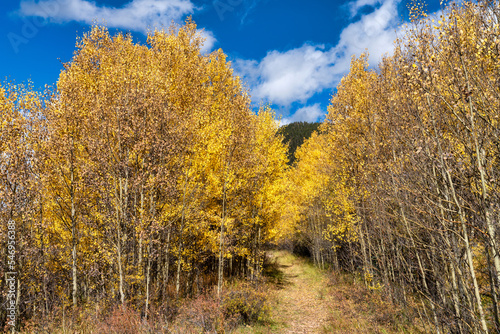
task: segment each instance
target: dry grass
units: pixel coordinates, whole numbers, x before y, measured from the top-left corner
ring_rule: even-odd
[[[405,315],[403,311],[385,299],[382,290],[374,291],[365,287],[363,282],[352,275],[322,271],[312,265],[310,261],[284,251],[269,252],[274,261],[264,269],[264,273],[273,285],[270,295],[271,316],[266,322],[250,326],[241,327],[235,332],[248,334],[295,333],[373,333],[417,333],[421,332]]]
[[[270,302],[271,310],[269,319],[264,323],[240,328],[236,333],[321,333],[327,324],[330,315],[328,297],[327,277],[307,260],[283,251],[270,252],[271,262],[263,272],[274,285],[270,293]]]
[[[301,333],[421,333],[420,329],[413,325],[412,319],[385,297],[383,289],[373,290],[367,289],[361,279],[349,274],[322,271],[312,265],[310,261],[285,251],[273,251],[268,253],[264,274],[265,281],[257,287],[238,281],[226,286],[223,299],[219,302],[214,291],[208,291],[192,299],[183,300],[177,305],[151,310],[149,319],[145,320],[136,310],[121,306],[107,311],[97,305],[66,314],[63,322],[59,316],[45,322],[33,320],[31,324],[27,324],[23,333],[118,333],[122,334],[131,333],[223,333],[258,334]],[[56,309],[53,314],[61,314]]]
[[[330,333],[395,333],[419,333],[423,332],[414,324],[414,320],[404,312],[404,310],[393,304],[384,294],[383,288],[379,290],[371,290],[366,287],[361,279],[350,274],[342,273],[330,273],[330,293],[332,297],[331,308],[332,312],[330,317],[328,326],[325,328],[325,332]]]

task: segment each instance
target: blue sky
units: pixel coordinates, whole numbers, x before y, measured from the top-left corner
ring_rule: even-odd
[[[322,120],[333,91],[342,76],[348,72],[351,56],[369,49],[371,65],[376,65],[384,53],[391,52],[394,40],[408,11],[404,0],[356,0],[348,1],[318,0],[314,1],[286,0],[97,0],[12,0],[0,2],[0,79],[20,83],[31,79],[35,87],[39,88],[56,83],[63,64],[71,60],[75,47],[76,37],[89,30],[93,21],[105,22],[111,31],[117,30],[130,31],[138,42],[145,43],[145,33],[152,27],[168,27],[172,21],[182,23],[190,14],[207,39],[204,48],[205,53],[221,47],[232,62],[236,72],[241,76],[250,92],[254,104],[271,103],[284,122]],[[431,6],[430,12],[437,10]]]

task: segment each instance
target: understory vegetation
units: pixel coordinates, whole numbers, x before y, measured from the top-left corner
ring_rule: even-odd
[[[262,245],[279,236],[279,216],[285,200],[280,185],[286,165],[286,146],[276,134],[278,127],[273,112],[264,106],[256,115],[250,108],[250,101],[221,50],[205,55],[200,54],[202,40],[195,24],[188,19],[183,27],[150,33],[147,45],[136,44],[128,34],[111,36],[106,28],[96,26],[79,40],[73,60],[64,66],[55,90],[42,94],[23,86],[7,85],[0,90],[0,205],[2,258],[0,275],[15,271],[17,329],[62,321],[70,314],[75,320],[88,314],[108,314],[118,326],[123,318],[137,319],[132,314],[148,319],[158,314],[168,319],[182,299],[209,293],[215,284],[216,305],[238,318],[251,322],[257,316],[236,301],[244,297],[226,291],[225,278],[241,277],[253,283],[259,275],[263,259]],[[0,309],[0,325],[9,327],[6,308]],[[0,288],[4,301],[8,296],[8,282],[3,279]]]
[[[297,163],[290,172],[290,193],[287,197],[294,205],[287,206],[291,220],[299,221],[294,241],[308,250],[317,266],[332,264],[335,271],[360,272],[367,288],[389,295],[398,307],[417,315],[425,332],[434,333],[491,333],[500,331],[499,306],[500,270],[499,237],[500,197],[499,170],[500,50],[499,27],[500,9],[497,2],[481,1],[449,5],[440,15],[428,16],[417,4],[411,8],[412,23],[402,28],[406,35],[396,42],[394,54],[383,59],[377,71],[368,69],[367,54],[352,59],[350,73],[343,78],[334,95],[318,134],[314,134],[296,151]]]
[[[333,271],[331,283],[324,283],[322,274],[304,274],[318,290],[305,301],[325,319],[324,331],[349,332],[495,333],[500,331],[500,240],[498,235],[500,212],[500,7],[496,1],[452,3],[436,15],[427,15],[418,4],[410,8],[411,23],[401,28],[403,36],[395,42],[394,54],[384,57],[376,70],[368,67],[368,53],[352,59],[350,71],[339,83],[322,124],[295,124],[281,130],[270,106],[253,112],[250,99],[222,50],[201,54],[202,38],[190,18],[183,26],[150,33],[146,45],[135,43],[130,35],[110,35],[106,27],[95,26],[77,42],[75,55],[61,73],[56,87],[41,93],[26,85],[3,84],[0,88],[0,296],[15,305],[15,329],[24,332],[146,333],[233,332],[243,325],[252,328],[281,328],[272,312],[275,287],[286,286],[287,276],[269,261],[265,251],[276,244],[309,256],[316,269]],[[0,309],[0,328],[10,329],[7,309]],[[352,319],[362,314],[365,328],[358,328]],[[296,327],[308,325],[288,318]]]

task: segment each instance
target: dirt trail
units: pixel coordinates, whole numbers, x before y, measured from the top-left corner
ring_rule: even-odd
[[[328,319],[331,315],[330,302],[331,297],[325,273],[314,267],[309,261],[295,256],[285,251],[273,251],[266,253],[270,261],[276,261],[273,271],[265,276],[271,276],[276,282],[270,296],[270,317],[264,326],[258,325],[241,328],[236,333],[241,334],[246,333],[259,334],[280,334],[329,333],[325,329]]]
[[[263,273],[270,281],[269,305],[271,309],[268,318],[262,323],[244,327],[235,332],[239,334],[275,334],[334,333],[343,334],[358,333],[362,334],[383,333],[419,333],[423,332],[418,324],[409,322],[402,310],[391,303],[383,299],[381,294],[367,289],[362,281],[358,280],[352,275],[333,275],[329,280],[328,273],[315,267],[307,260],[293,255],[285,251],[272,251],[267,254],[271,263],[276,260],[275,265],[266,266]]]
[[[283,327],[279,329],[279,333],[323,333],[330,313],[328,298],[329,298],[327,280],[324,274],[305,260],[294,256],[286,252],[280,251],[270,253],[270,256],[277,259],[278,267],[283,272],[283,281],[282,288],[276,291],[276,305],[273,304],[272,317],[278,323],[282,323]]]

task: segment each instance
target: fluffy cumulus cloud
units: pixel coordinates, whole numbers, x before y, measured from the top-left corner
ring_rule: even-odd
[[[325,51],[323,46],[304,45],[300,48],[281,53],[277,51],[272,51],[267,54],[265,58],[258,62],[254,60],[235,60],[235,66],[238,72],[243,74],[252,87],[252,95],[254,99],[270,101],[280,105],[286,106],[295,101],[299,101],[304,102],[317,91],[321,90],[332,82],[332,68],[331,56],[328,51]]]
[[[169,26],[172,20],[179,21],[185,15],[193,13],[195,8],[191,1],[187,0],[134,0],[120,8],[100,6],[93,2],[84,0],[42,0],[37,2],[24,0],[21,3],[19,11],[21,15],[28,16],[36,16],[48,19],[57,22],[62,22],[77,21],[89,24],[96,20],[104,20],[108,26],[145,32],[149,28],[153,28],[159,26]]]
[[[236,70],[248,83],[253,99],[257,102],[261,101],[270,102],[286,108],[295,102],[305,104],[314,95],[328,89],[334,88],[342,76],[348,72],[352,55],[359,55],[368,48],[371,66],[377,64],[385,53],[392,51],[398,24],[398,13],[397,6],[401,0],[357,0],[348,4],[349,11],[354,18],[362,8],[369,6],[374,7],[373,11],[365,15],[361,15],[357,21],[353,22],[342,30],[338,44],[330,48],[326,48],[322,45],[306,44],[298,48],[282,52],[276,51],[270,51],[261,61],[239,59],[234,62]],[[289,120],[296,121],[313,120],[319,109],[318,104],[299,109]]]
[[[290,123],[299,121],[314,122],[325,113],[321,108],[320,103],[315,103],[315,104],[308,106],[303,107],[296,110],[292,116],[283,118],[281,121],[281,125],[285,125]]]
[[[383,2],[380,0],[358,0],[356,1],[352,1],[348,3],[347,4],[348,7],[350,12],[351,18],[352,18],[357,15],[360,10],[361,9],[367,6],[368,6],[372,7],[380,4]]]
[[[56,23],[61,23],[75,21],[91,24],[96,20],[100,23],[103,20],[108,27],[119,28],[146,33],[149,29],[169,27],[172,21],[179,22],[187,15],[191,14],[197,9],[190,0],[134,0],[119,8],[103,6],[98,6],[95,2],[84,0],[42,0],[38,1],[28,0],[23,0],[20,5],[19,14],[23,16],[34,16],[44,18]],[[206,39],[204,47],[204,51],[209,51],[213,46],[216,41],[213,34],[209,31],[203,31],[202,34]]]
[[[198,31],[205,40],[203,45],[201,49],[201,52],[204,53],[210,52],[213,48],[217,40],[216,39],[211,31],[205,30],[198,30]]]
[[[393,43],[396,37],[396,31],[400,22],[398,18],[398,5],[401,0],[388,0],[382,2],[378,8],[368,15],[361,16],[360,20],[350,24],[341,32],[339,44],[335,47],[337,55],[336,63],[338,67],[348,68],[351,55],[356,54],[358,55],[366,49],[370,52],[371,65],[377,64],[385,53],[392,51],[393,47]],[[366,5],[360,6],[359,3],[374,3],[370,5],[376,5],[378,1],[362,0],[357,0],[358,5],[354,7],[358,10]]]

